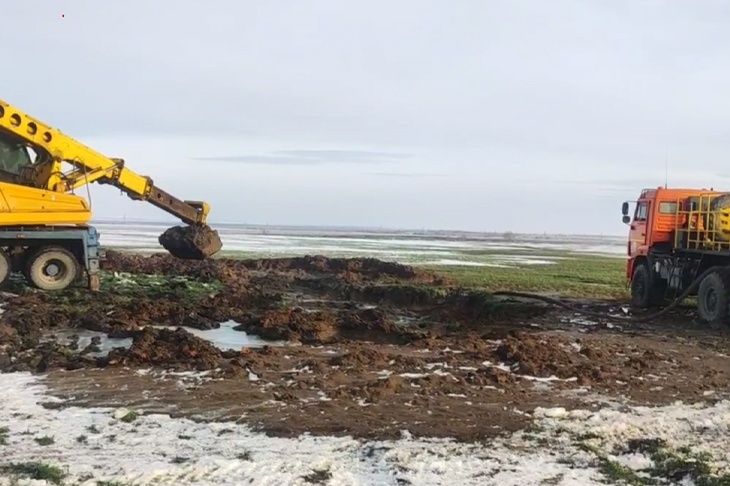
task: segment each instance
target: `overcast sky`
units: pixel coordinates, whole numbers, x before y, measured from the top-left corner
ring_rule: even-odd
[[[158,185],[182,198],[207,200],[212,206],[211,221],[512,231],[625,234],[620,212],[621,201],[635,198],[642,187],[662,185],[669,151],[669,185],[730,188],[730,3],[722,1],[558,0],[363,1],[133,0],[1,0],[4,47],[0,98],[108,155],[124,158],[131,169],[153,177]],[[166,214],[146,204],[130,201],[108,186],[95,186],[91,193],[96,217],[167,219]]]

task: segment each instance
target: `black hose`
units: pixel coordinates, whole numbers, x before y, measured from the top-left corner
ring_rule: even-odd
[[[648,315],[630,316],[615,316],[597,312],[581,309],[571,305],[559,299],[532,293],[528,293],[511,291],[501,291],[493,292],[492,295],[499,296],[508,296],[542,301],[551,304],[571,310],[583,315],[601,318],[639,322],[648,322],[664,315],[675,308],[693,292],[698,288],[702,280],[710,274],[719,270],[724,270],[728,267],[720,266],[714,266],[709,268],[696,278],[688,288],[679,296],[667,306],[658,311]]]

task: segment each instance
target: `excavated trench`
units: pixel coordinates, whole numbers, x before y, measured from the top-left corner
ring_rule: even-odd
[[[537,406],[581,406],[598,396],[613,396],[643,404],[718,398],[730,389],[727,333],[696,328],[684,316],[671,316],[652,327],[625,329],[597,321],[584,325],[569,312],[540,304],[498,300],[483,291],[460,288],[441,276],[407,266],[371,259],[336,259],[313,257],[248,260],[180,260],[167,255],[142,256],[108,251],[102,292],[96,295],[77,288],[58,295],[29,291],[3,295],[0,319],[0,370],[44,373],[55,394],[83,405],[133,405],[148,410],[209,418],[238,419],[245,414],[247,422],[277,436],[306,432],[380,438],[398,436],[403,428],[420,435],[474,439],[513,430],[529,422],[529,412]],[[162,373],[194,373],[197,381],[182,386]],[[614,303],[587,303],[592,310],[612,310]]]

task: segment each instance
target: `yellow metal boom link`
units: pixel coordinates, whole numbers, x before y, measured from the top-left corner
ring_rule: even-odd
[[[175,216],[187,224],[205,224],[210,209],[207,203],[199,201],[183,201],[155,186],[151,178],[138,174],[124,166],[124,160],[109,158],[40,121],[22,112],[0,99],[0,128],[27,142],[35,148],[40,148],[50,156],[47,160],[39,162],[35,168],[37,178],[33,182],[36,187],[62,193],[68,193],[86,184],[94,182],[113,185],[123,191],[132,199],[146,201]],[[74,170],[67,174],[62,174],[62,161],[73,165]]]

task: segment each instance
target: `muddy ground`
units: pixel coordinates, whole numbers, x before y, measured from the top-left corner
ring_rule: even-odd
[[[370,259],[331,259],[320,257],[242,261],[229,260],[181,261],[166,255],[142,256],[108,251],[102,293],[91,294],[80,288],[52,295],[18,287],[15,293],[3,293],[0,320],[0,369],[5,372],[27,370],[44,374],[55,393],[75,404],[130,407],[206,419],[236,420],[273,435],[290,436],[305,432],[375,438],[396,438],[406,430],[415,435],[477,440],[525,427],[535,407],[598,407],[608,403],[663,404],[676,401],[714,401],[728,396],[730,335],[726,329],[710,329],[695,323],[691,312],[683,308],[652,324],[637,324],[608,319],[582,318],[571,311],[533,302],[499,300],[482,291],[461,288],[439,276],[402,265]],[[238,323],[236,329],[272,341],[272,345],[223,351],[206,340],[192,335],[186,328],[214,329],[230,319]],[[101,354],[95,344],[84,346],[55,339],[53,334],[70,331],[99,331],[111,338],[131,338],[132,345]],[[625,313],[617,302],[572,302],[576,306],[613,315]],[[163,275],[148,286],[138,286],[135,279],[144,275]]]

